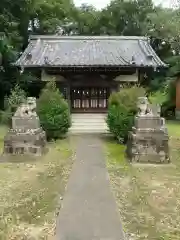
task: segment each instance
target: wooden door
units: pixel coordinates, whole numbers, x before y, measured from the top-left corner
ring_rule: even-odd
[[[110,95],[109,88],[105,88],[97,87],[96,88],[92,87],[77,87],[71,89],[71,95],[72,111],[77,112],[103,112],[107,110],[108,101],[109,93]]]

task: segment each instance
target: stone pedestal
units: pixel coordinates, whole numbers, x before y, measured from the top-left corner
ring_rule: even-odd
[[[136,116],[135,119],[135,125],[132,129],[132,130],[129,134],[126,152],[128,157],[132,162],[149,163],[169,163],[170,161],[169,157],[168,134],[167,130],[165,126],[165,120],[159,116],[151,116],[146,115],[142,116]]]
[[[40,156],[46,152],[46,135],[42,128],[41,128],[33,130],[25,131],[10,129],[4,139],[4,154],[28,154],[33,155]]]
[[[37,116],[30,116],[32,117],[26,116],[23,117],[15,116],[13,117],[12,118],[12,129],[14,129],[22,131],[26,131],[30,129],[38,129],[40,128],[40,124],[39,117]]]
[[[4,154],[24,154],[31,155],[40,156],[46,152],[47,151],[46,144],[46,134],[40,126],[40,123],[39,118],[35,112],[36,111],[32,111],[28,104],[26,106],[24,103],[23,107],[24,108],[20,107],[12,118],[12,127],[8,132],[4,139]],[[32,101],[31,97],[30,100]],[[32,103],[35,104],[34,102]]]

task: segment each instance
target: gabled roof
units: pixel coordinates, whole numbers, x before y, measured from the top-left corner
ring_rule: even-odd
[[[122,36],[53,36],[43,35],[39,36],[35,36],[31,36],[30,41],[25,51],[17,61],[14,65],[25,67],[87,67],[106,67],[110,66],[119,67],[155,67],[166,67],[166,63],[162,62],[150,45],[148,38],[144,37],[128,36],[130,37]]]

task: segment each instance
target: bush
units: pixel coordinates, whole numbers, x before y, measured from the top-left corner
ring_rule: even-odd
[[[67,133],[69,128],[71,124],[70,119],[70,113],[69,109],[68,104],[63,98],[59,91],[56,87],[55,80],[54,82],[53,80],[48,83],[42,91],[38,100],[37,101],[37,112],[39,116],[41,124],[43,128],[46,132],[48,140],[53,139],[62,138]]]
[[[170,78],[169,81],[169,83],[167,87],[166,92],[168,93],[168,97],[166,101],[162,104],[162,116],[168,118],[172,119],[173,118],[175,117],[176,101],[176,79],[172,78]]]
[[[1,124],[6,125],[8,125],[10,127],[12,122],[12,118],[13,114],[8,110],[10,109],[3,111],[2,110],[0,114],[1,120]]]
[[[174,119],[175,115],[175,111],[176,107],[174,103],[175,102],[167,101],[163,103],[161,107],[161,116],[166,118],[169,119]]]
[[[159,104],[161,107],[168,99],[168,93],[164,90],[158,90],[158,91],[151,93],[150,93],[148,98],[150,102],[150,103],[155,104]]]
[[[161,107],[161,115],[164,117],[173,119],[175,115],[175,110],[176,106],[175,101],[176,91],[175,82],[171,80],[168,85],[160,90],[157,91],[149,94],[149,101],[153,104],[159,104]]]
[[[26,101],[26,95],[25,91],[20,88],[19,85],[16,85],[11,91],[11,92],[9,97],[6,96],[4,100],[4,108],[5,110],[1,112],[1,123],[4,124],[11,125],[11,121],[12,117],[16,111],[19,106]]]
[[[107,124],[111,133],[118,139],[118,141],[125,143],[127,141],[128,133],[131,129],[133,125],[134,116],[137,112],[137,101],[138,97],[140,97],[145,96],[145,92],[144,88],[143,88],[135,86],[133,87],[127,87],[123,89],[116,93],[111,94],[109,101],[108,113],[107,120]]]
[[[135,86],[131,87],[125,87],[118,92],[112,93],[109,99],[109,106],[114,105],[124,105],[126,108],[135,113],[137,110],[137,101],[138,97],[145,96],[145,89],[141,87]]]
[[[107,122],[110,132],[117,138],[119,142],[125,143],[127,140],[128,135],[128,131],[132,128],[133,124],[133,120],[134,116],[132,112],[129,112],[127,108],[123,105],[113,105],[109,107],[108,112]]]

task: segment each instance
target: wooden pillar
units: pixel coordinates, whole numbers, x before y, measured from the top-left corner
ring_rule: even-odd
[[[178,78],[176,82],[176,119],[180,120],[180,76],[178,76]]]

